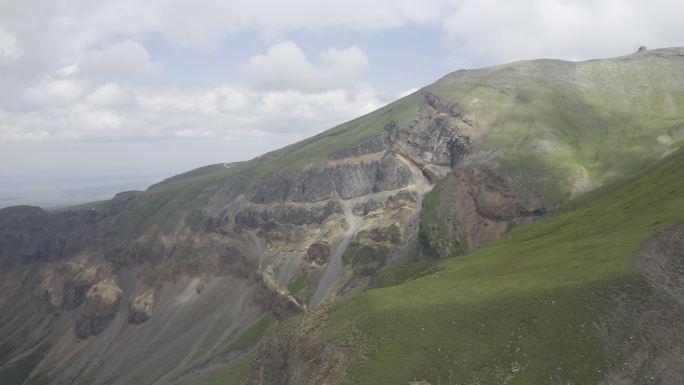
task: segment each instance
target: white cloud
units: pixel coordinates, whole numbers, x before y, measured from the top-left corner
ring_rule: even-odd
[[[69,65],[61,68],[56,71],[56,75],[57,74],[64,77],[68,77],[73,75],[77,73],[79,69],[77,65]]]
[[[656,47],[682,44],[680,15],[684,14],[684,2],[673,0],[609,0],[603,1],[573,0],[428,0],[422,1],[392,0],[293,0],[289,1],[255,0],[247,2],[234,0],[203,0],[180,2],[171,0],[71,1],[34,0],[29,7],[24,2],[0,1],[0,58],[14,58],[12,67],[3,66],[3,75],[15,77],[40,77],[59,68],[77,64],[80,57],[91,65],[96,73],[120,76],[128,70],[136,76],[157,72],[160,64],[152,61],[139,39],[152,35],[162,35],[168,44],[185,47],[216,47],[222,41],[240,31],[254,31],[268,37],[281,39],[291,30],[320,31],[324,29],[347,30],[380,30],[410,25],[426,25],[442,29],[459,64],[470,66],[483,60],[491,63],[524,58],[547,57],[584,59],[625,53],[638,43]],[[103,47],[102,51],[92,51],[92,47]],[[129,41],[106,46],[122,39]]]
[[[440,19],[441,14],[452,7],[447,0],[436,0],[426,2],[374,0],[334,0],[330,1],[302,0],[283,1],[263,0],[244,1],[230,0],[200,0],[189,2],[170,0],[124,0],[116,1],[94,0],[89,1],[71,0],[56,2],[52,0],[32,0],[30,5],[16,1],[0,1],[0,23],[6,31],[16,37],[16,45],[25,49],[22,66],[14,69],[23,76],[34,75],[54,67],[71,65],[88,50],[124,39],[140,42],[141,37],[160,34],[169,45],[184,47],[215,47],[231,35],[244,30],[256,31],[264,36],[279,36],[294,29],[318,30],[322,28],[332,28],[362,30],[377,30],[401,26],[411,23],[433,24]]]
[[[0,28],[0,59],[6,58],[7,59],[17,59],[21,56],[21,52],[17,45],[16,37],[8,32]]]
[[[40,130],[26,130],[19,127],[5,124],[1,124],[0,127],[0,143],[5,142],[21,142],[44,141],[50,139],[50,133],[46,131]]]
[[[159,73],[162,68],[160,63],[151,60],[147,51],[144,46],[134,41],[128,40],[123,42],[110,45],[101,50],[90,51],[86,53],[81,60],[78,69],[87,76],[91,76],[107,78],[125,78],[145,76]]]
[[[216,138],[217,134],[213,131],[205,128],[199,127],[188,129],[182,129],[175,132],[175,136],[179,138],[191,138],[195,139],[200,138]]]
[[[88,139],[117,139],[119,135],[118,131],[123,128],[123,124],[128,123],[126,118],[116,111],[86,104],[78,104],[61,112],[65,115],[59,117],[65,120],[69,125],[63,132],[73,133],[77,139],[81,135]],[[55,115],[59,116],[59,113]]]
[[[359,81],[370,60],[358,46],[328,49],[313,56],[288,39],[288,32],[383,30],[410,25],[427,25],[443,31],[446,44],[460,66],[541,57],[581,59],[627,53],[636,43],[652,46],[682,45],[680,16],[684,13],[684,2],[661,0],[609,0],[598,2],[586,0],[430,0],[421,1],[395,0],[312,0],[272,1],[200,0],[185,3],[170,0],[72,1],[34,0],[30,6],[18,1],[0,1],[0,104],[1,112],[0,141],[43,140],[126,140],[187,137],[236,138],[280,132],[311,134],[377,108],[388,101],[383,92]],[[189,47],[213,47],[242,31],[256,32],[273,44],[262,54],[244,60],[243,73],[248,78],[246,84],[216,78],[201,87],[182,86],[168,82],[144,87],[137,80],[163,71],[163,63],[153,60],[143,43],[168,44],[183,55]]]
[[[326,28],[341,30],[380,30],[410,25],[427,25],[442,29],[450,39],[450,44],[462,63],[470,64],[480,56],[495,61],[534,57],[585,58],[623,53],[638,43],[654,46],[681,45],[681,16],[684,12],[684,2],[673,0],[610,0],[602,1],[576,0],[428,0],[422,1],[392,0],[292,0],[287,2],[272,0],[199,0],[191,2],[180,2],[171,0],[71,1],[33,0],[28,7],[25,2],[9,1],[0,2],[0,55],[15,57],[22,54],[12,74],[42,76],[46,68],[70,65],[92,48],[120,39],[130,39],[128,50],[137,50],[135,64],[127,63],[136,71],[154,71],[154,64],[140,45],[133,47],[141,37],[159,33],[171,45],[211,47],[240,31],[255,31],[265,36],[280,38],[290,30],[320,31]],[[114,69],[105,62],[98,65],[106,72]]]
[[[138,116],[146,121],[140,126],[153,127],[162,127],[161,135],[173,135],[187,137],[206,137],[211,134],[223,138],[236,138],[242,136],[261,136],[271,132],[300,132],[309,135],[376,109],[388,101],[375,91],[367,87],[360,86],[346,90],[337,90],[311,93],[289,90],[261,91],[238,85],[224,84],[210,89],[182,89],[140,92],[138,96]]]
[[[149,89],[109,83],[88,89],[87,84],[68,79],[45,81],[26,91],[25,98],[31,103],[26,106],[32,110],[0,111],[3,124],[0,128],[0,142],[47,140],[91,141],[208,138],[238,139],[245,137],[259,137],[280,133],[299,133],[308,136],[378,108],[388,101],[375,90],[365,85],[356,85],[349,88],[309,93],[295,90],[260,91],[243,85],[227,84],[204,88],[163,88]]]
[[[78,100],[86,92],[86,85],[82,82],[77,80],[63,79],[44,79],[39,83],[26,89],[24,96],[27,101],[38,107],[47,107],[69,105]]]
[[[404,91],[400,92],[398,96],[400,98],[407,96],[414,93],[418,91],[419,89],[414,87]]]
[[[123,87],[118,84],[109,82],[99,86],[85,97],[85,101],[89,104],[102,107],[114,107],[127,105],[133,102],[133,96],[131,91]]]
[[[289,41],[270,46],[266,53],[252,57],[242,68],[253,84],[262,89],[283,89],[313,91],[319,91],[347,87],[349,83],[355,81],[360,72],[368,66],[368,60],[365,54],[357,47],[351,47],[344,49],[339,49],[332,47],[320,54],[321,64],[310,63],[305,54],[295,43]]]
[[[441,24],[455,46],[461,63],[467,64],[477,58],[485,58],[496,63],[521,59],[554,58],[578,60],[627,54],[638,44],[646,44],[654,48],[679,45],[683,44],[681,32],[675,32],[680,26],[677,15],[684,15],[684,3],[670,0],[609,0],[596,2],[584,0],[523,0],[514,2],[503,0],[465,0],[454,13],[447,14]]]

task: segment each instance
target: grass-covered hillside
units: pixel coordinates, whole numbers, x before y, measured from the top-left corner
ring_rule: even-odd
[[[395,286],[368,291],[339,306],[331,313],[329,325],[315,343],[323,345],[331,341],[354,341],[345,384],[406,384],[416,380],[425,380],[432,384],[597,384],[615,364],[622,364],[620,354],[605,349],[599,336],[600,320],[614,309],[617,293],[631,297],[648,297],[650,289],[636,269],[635,254],[648,238],[684,220],[684,152],[678,151],[634,181],[597,195],[596,199],[573,211],[517,228],[501,239],[469,255],[445,261],[438,272]],[[624,330],[624,337],[637,340],[645,330]],[[652,371],[638,374],[645,376],[657,375],[658,368],[653,366]]]
[[[684,49],[676,48],[634,54],[620,58],[573,63],[554,60],[539,60],[513,63],[482,70],[456,72],[425,88],[437,95],[460,103],[466,112],[471,111],[477,115],[489,111],[495,114],[496,122],[493,129],[478,144],[479,149],[502,152],[502,166],[516,181],[520,188],[539,193],[550,203],[558,203],[574,193],[606,183],[631,173],[672,150],[672,143],[684,136]]]
[[[520,194],[538,194],[546,206],[557,205],[580,193],[620,179],[652,164],[673,150],[673,144],[684,136],[684,48],[671,48],[638,53],[619,58],[576,62],[553,60],[537,60],[511,63],[484,69],[457,71],[414,93],[374,112],[324,132],[311,138],[246,162],[233,164],[229,168],[218,165],[199,169],[168,180],[155,186],[145,193],[140,212],[146,212],[145,225],[162,222],[186,203],[201,197],[201,191],[237,175],[243,176],[245,185],[286,169],[297,171],[306,166],[320,166],[332,154],[351,148],[364,140],[382,135],[387,125],[409,126],[419,121],[423,93],[432,93],[448,103],[454,103],[471,129],[468,133],[470,160],[494,159],[509,176]]]

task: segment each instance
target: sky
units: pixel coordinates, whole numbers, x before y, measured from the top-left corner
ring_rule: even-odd
[[[488,66],[517,60],[543,58],[578,60],[625,55],[641,44],[651,48],[684,45],[683,2],[676,0],[360,0],[249,0],[174,0],[0,0],[0,207],[15,204],[34,204],[51,207],[105,198],[120,190],[140,189],[169,176],[207,164],[244,160],[308,137],[380,107],[455,70]]]

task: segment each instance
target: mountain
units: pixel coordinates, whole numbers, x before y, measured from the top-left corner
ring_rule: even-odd
[[[336,306],[284,322],[259,348],[248,384],[416,384],[680,384],[684,376],[684,261],[684,150],[679,150],[634,179],[596,194],[573,210],[510,230],[505,236],[464,257],[448,259],[434,268],[418,262],[386,268],[379,276],[389,286],[368,291]]]
[[[669,48],[586,62],[539,60],[512,63],[484,69],[458,71],[379,110],[304,141],[246,162],[212,165],[172,177],[144,191],[121,192],[111,200],[54,211],[20,205],[0,210],[0,377],[7,384],[253,384],[626,383],[671,383],[682,376],[681,263],[677,258],[681,239],[681,140],[684,135],[684,48]]]

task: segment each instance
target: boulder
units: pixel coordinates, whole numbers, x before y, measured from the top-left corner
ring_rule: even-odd
[[[151,317],[152,313],[152,308],[154,304],[154,297],[153,292],[154,291],[150,290],[134,298],[134,300],[129,304],[128,319],[129,324],[141,324],[147,321]]]
[[[85,339],[91,335],[96,335],[104,331],[116,314],[122,297],[122,291],[112,279],[105,279],[90,287],[86,294],[85,299],[80,311],[80,317],[76,322],[75,329],[77,337],[81,339]]]
[[[331,255],[331,248],[327,241],[321,241],[314,243],[309,247],[307,251],[306,260],[320,265],[327,263]]]

